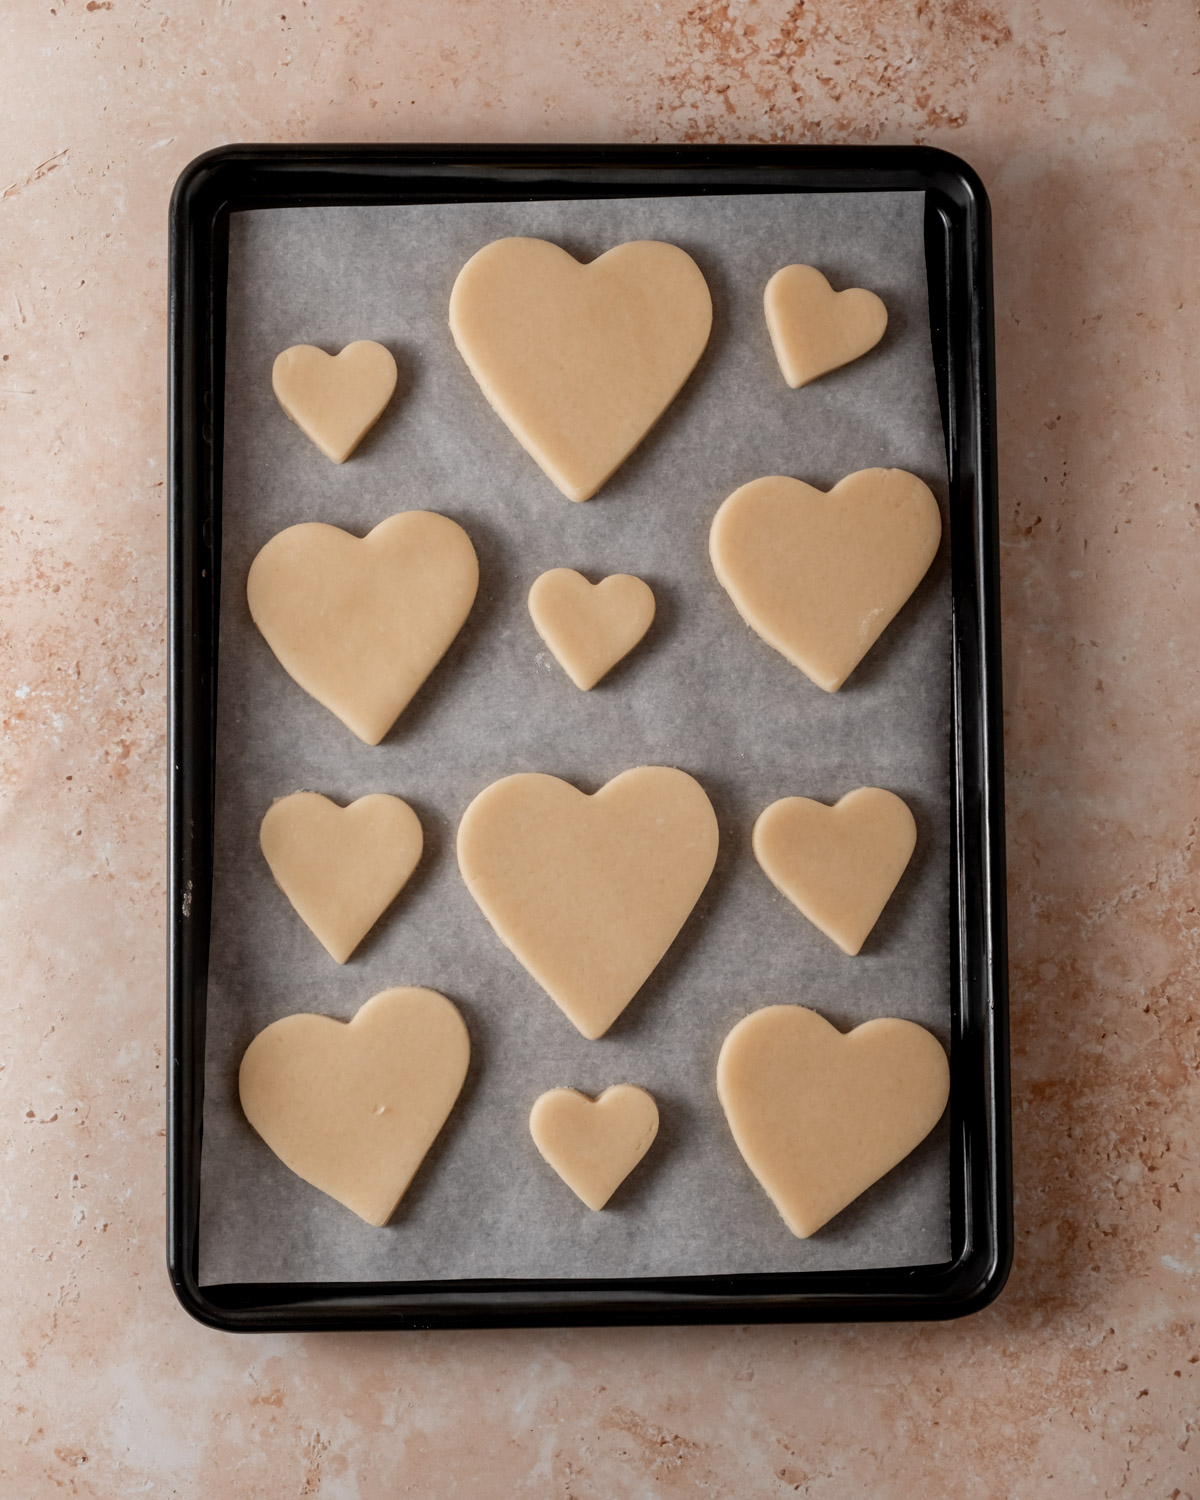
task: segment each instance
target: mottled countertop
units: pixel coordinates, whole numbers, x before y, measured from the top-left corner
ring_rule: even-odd
[[[0,1344],[0,1494],[271,1496],[735,1496],[1200,1496],[1200,1018],[1198,936],[1200,489],[1197,485],[1200,22],[1189,0],[948,0],[944,5],[769,0],[411,3],[229,0],[172,9],[154,0],[17,0],[0,15],[0,575],[0,830],[5,991],[0,1032],[0,1244],[6,1276]],[[194,1325],[175,1304],[164,1270],[165,466],[166,205],[177,172],[205,148],[237,141],[922,141],[961,153],[982,173],[995,209],[1017,1245],[1010,1285],[994,1307],[959,1324],[233,1338]]]

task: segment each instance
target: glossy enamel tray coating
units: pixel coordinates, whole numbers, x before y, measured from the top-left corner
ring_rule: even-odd
[[[170,741],[168,1261],[172,1283],[185,1308],[204,1323],[230,1330],[891,1319],[956,1317],[984,1306],[1002,1289],[1012,1254],[990,234],[987,198],[972,169],[950,155],[925,148],[791,147],[239,147],[202,156],[182,174],[172,198],[170,232]],[[931,334],[947,447],[952,546],[952,760],[950,1181],[952,1258],[944,1264],[853,1272],[612,1279],[198,1285],[197,1271],[207,976],[212,873],[226,261],[230,210],[290,206],[900,189],[924,191]]]

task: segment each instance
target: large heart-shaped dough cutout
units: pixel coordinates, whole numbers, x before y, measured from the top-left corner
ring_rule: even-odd
[[[654,593],[642,579],[628,574],[611,575],[594,585],[573,569],[557,568],[540,575],[529,592],[528,608],[537,631],[577,688],[589,690],[637,645],[651,625],[655,611]]]
[[[932,1034],[912,1022],[891,1018],[870,1021],[843,1035],[812,1009],[780,1004],[751,1013],[732,1029],[721,1048],[717,1072],[718,1093],[739,1151],[794,1235],[806,1239],[908,1155],[938,1122],[949,1096],[949,1067],[944,1049]]]
[[[594,1100],[570,1088],[556,1088],[540,1096],[533,1106],[528,1125],[539,1153],[570,1188],[591,1210],[602,1210],[614,1192],[646,1154],[658,1131],[659,1115],[653,1096],[633,1085],[615,1085]]]
[[[876,293],[858,287],[835,293],[824,275],[814,267],[798,264],[783,268],[769,279],[764,293],[764,310],[775,353],[787,384],[794,389],[860,357],[879,342],[887,327],[887,309]]]
[[[260,846],[275,879],[303,921],[337,962],[344,964],[408,880],[420,858],[423,842],[422,828],[414,811],[400,797],[372,793],[344,808],[318,793],[298,792],[277,800],[264,816],[260,829]]]
[[[344,347],[335,357],[312,345],[297,345],[282,352],[273,363],[272,388],[285,412],[329,459],[339,464],[347,460],[382,413],[393,395],[397,381],[397,365],[389,350],[375,341],[359,340]]]
[[[642,767],[623,772],[590,797],[555,776],[524,772],[493,783],[474,799],[461,820],[457,843],[460,870],[470,892],[499,937],[587,1039],[602,1037],[658,964],[694,906],[712,873],[718,846],[718,824],[705,790],[688,774],[668,767]]]
[[[771,881],[813,924],[850,956],[858,953],[900,879],[916,846],[916,826],[911,811],[897,795],[879,788],[860,788],[845,795],[832,807],[802,796],[778,800],[762,812],[754,825],[752,842],[756,859]]]
[[[471,609],[478,583],[478,562],[468,534],[452,520],[432,512],[410,511],[389,517],[361,539],[325,523],[302,523],[277,534],[257,554],[248,573],[247,594],[251,616],[286,671],[367,744],[378,744],[453,641]]]
[[[869,469],[850,474],[827,493],[789,477],[764,477],[738,488],[720,505],[710,531],[710,555],[715,572],[743,618],[765,640],[825,691],[837,691],[913,592],[935,557],[942,530],[937,500],[920,478],[900,469]]]
[[[484,246],[461,269],[450,297],[450,326],[457,347],[493,409],[560,491],[575,502],[589,499],[642,440],[675,397],[702,354],[711,331],[711,299],[703,274],[686,251],[659,241],[621,243],[585,266],[550,241],[509,237]]]
[[[347,1024],[313,1014],[294,1014],[273,1023],[251,1041],[238,1071],[240,1100],[248,1121],[274,1153],[296,1174],[377,1227],[387,1223],[453,1107],[466,1075],[470,1051],[467,1030],[456,1007],[440,993],[422,988],[392,988],[371,998]]]

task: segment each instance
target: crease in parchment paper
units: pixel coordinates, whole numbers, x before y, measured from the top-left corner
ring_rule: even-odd
[[[884,1014],[918,1021],[949,1045],[950,597],[948,536],[924,582],[838,695],[826,695],[748,629],[715,579],[706,553],[709,524],[722,499],[747,480],[779,472],[827,488],[854,470],[882,465],[915,471],[946,505],[945,457],[930,345],[923,242],[922,194],[866,193],[284,209],[239,213],[230,222],[213,922],[208,992],[199,1264],[201,1282],[644,1276],[852,1269],[942,1262],[950,1256],[948,1130],[945,1121],[912,1156],[807,1242],[793,1238],[738,1155],[715,1094],[715,1064],[723,1037],[748,1012],[773,1002],[810,1005],[843,1029]],[[676,765],[701,780],[718,814],[722,846],[712,881],[666,957],[604,1039],[585,1041],[497,939],[461,882],[453,852],[457,822],[472,797],[495,778],[524,769],[553,773],[591,792],[622,770],[641,763]],[[451,342],[446,309],[456,271],[482,244],[508,233],[551,238],[586,260],[625,240],[656,237],[686,248],[706,274],[715,303],[712,339],[696,370],[656,428],[591,502],[574,505],[557,492],[490,409]],[[302,1010],[348,1019],[370,996],[392,985],[431,985],[459,1005],[471,1034],[472,1062],[464,1092],[389,1227],[375,1230],[289,1172],[250,1129],[237,1103],[237,1063],[253,1035],[278,1017]],[[244,581],[253,555],[281,528],[320,519],[361,535],[391,513],[433,508],[465,526],[480,556],[480,593],[464,630],[380,747],[366,747],[284,674],[247,615]],[[426,850],[407,888],[344,968],[330,960],[276,887],[258,847],[258,824],[273,799],[302,788],[345,802],[377,790],[405,797],[422,820]],[[757,812],[784,795],[835,799],[869,784],[898,792],[917,817],[918,852],[860,956],[849,959],[790,907],[754,862],[749,835]],[[534,1098],[555,1085],[595,1094],[621,1081],[650,1089],[662,1113],[659,1140],[602,1213],[589,1212],[542,1162],[526,1128]],[[658,616],[639,648],[590,694],[575,689],[538,638],[524,601],[537,574],[556,566],[645,577],[655,592]],[[333,466],[284,415],[270,389],[273,357],[300,341],[335,350],[360,337],[386,343],[400,366],[397,396],[349,463]],[[883,342],[861,360],[792,392],[777,368],[761,306],[767,278],[792,261],[817,265],[837,288],[867,286],[883,296],[890,318]]]

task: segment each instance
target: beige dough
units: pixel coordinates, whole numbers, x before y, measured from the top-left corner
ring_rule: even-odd
[[[801,796],[777,800],[758,817],[753,829],[753,848],[757,861],[772,882],[815,926],[850,956],[858,953],[900,879],[916,846],[916,825],[908,806],[892,792],[877,788],[860,788],[845,795],[832,807]]]
[[[796,264],[781,269],[768,280],[764,296],[765,315],[775,353],[787,384],[795,389],[864,355],[880,341],[887,327],[887,308],[875,293],[858,287],[835,293],[824,275],[814,267]]]
[[[557,568],[538,576],[528,595],[528,608],[537,631],[575,685],[588,691],[641,641],[654,619],[655,601],[651,588],[640,578],[627,574],[611,575],[594,585],[573,569]]]
[[[449,1114],[464,1082],[469,1059],[469,1038],[458,1009],[438,992],[422,988],[392,988],[375,996],[346,1024],[315,1014],[294,1014],[274,1022],[253,1039],[241,1061],[238,1092],[248,1121],[274,1153],[296,1174],[377,1227],[388,1221]]]
[[[558,489],[575,502],[589,499],[642,440],[675,397],[705,349],[711,326],[711,300],[704,276],[689,255],[675,246],[650,240],[620,244],[584,266],[556,244],[532,238],[504,238],[482,248],[461,269],[451,294],[449,318],[454,341],[489,403]]]
[[[459,866],[469,891],[500,938],[587,1039],[602,1036],[654,970],[683,925],[712,873],[718,846],[717,820],[703,788],[685,772],[665,767],[641,767],[623,772],[590,797],[555,776],[519,773],[491,784],[470,803],[460,824],[457,843]]]
[[[421,825],[414,811],[401,799],[387,794],[370,794],[343,808],[320,794],[302,791],[277,800],[262,818],[259,842],[274,878],[303,921],[337,962],[344,964],[408,880],[421,856],[423,840]]]
[[[717,1068],[718,1093],[739,1151],[793,1234],[803,1239],[813,1234],[912,1151],[938,1122],[949,1097],[949,1069],[945,1051],[933,1035],[915,1023],[893,1018],[872,1020],[843,1035],[813,1010],[793,1005],[776,1005],[752,1013],[735,1026],[722,1045]]]
[[[647,1091],[631,1085],[611,1086],[594,1100],[570,1088],[556,1088],[537,1098],[529,1121],[531,1134],[540,1154],[573,1192],[592,1210],[602,1210],[614,1192],[646,1154],[658,1131],[659,1116],[655,1101]]]
[[[361,540],[331,525],[303,522],[276,535],[259,552],[248,571],[247,594],[251,615],[281,664],[297,683],[344,722],[364,743],[378,744],[448,648],[467,617],[478,586],[478,563],[469,537],[457,523],[433,512],[411,511],[388,517]]]
[[[941,532],[940,510],[932,493],[918,477],[899,469],[869,469],[850,474],[827,493],[791,478],[775,476],[754,480],[730,494],[716,513],[710,533],[710,555],[715,572],[746,623],[825,691],[837,692],[911,594],[936,556]]]
[[[397,381],[397,366],[390,351],[375,341],[362,340],[349,343],[335,357],[312,345],[297,345],[278,354],[272,369],[272,386],[283,410],[328,458],[339,464],[345,461],[382,414],[393,394]]]

